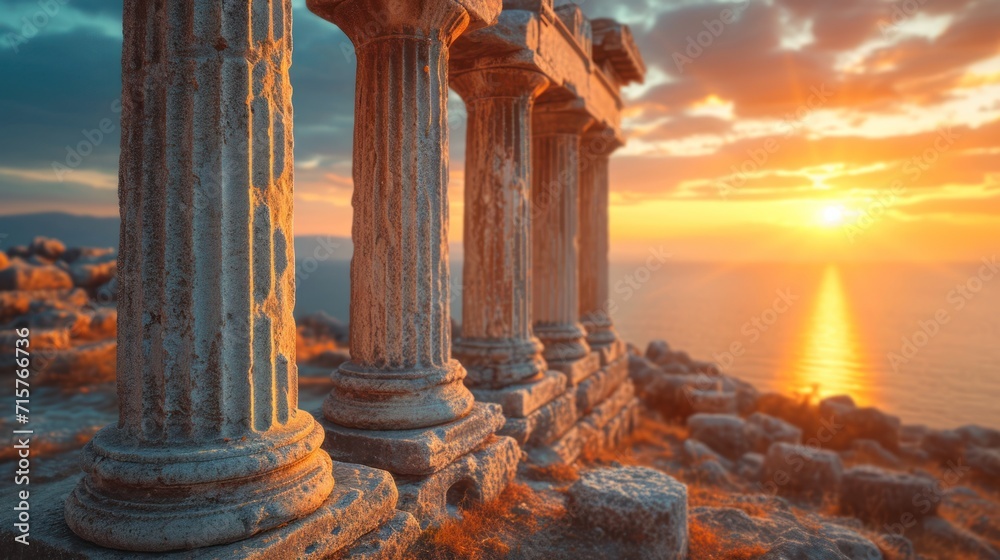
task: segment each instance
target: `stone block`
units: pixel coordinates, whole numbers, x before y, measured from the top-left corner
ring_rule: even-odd
[[[685,485],[660,471],[643,467],[627,467],[592,471],[585,474],[569,488],[567,511],[576,523],[587,528],[599,528],[633,549],[628,557],[680,560],[687,558],[688,546],[687,489]]]
[[[366,430],[349,428],[335,424],[325,419],[319,420],[327,432],[323,446],[335,461],[350,462],[368,465],[386,470],[399,475],[430,475],[449,465],[459,457],[479,447],[486,438],[494,434],[504,425],[505,419],[500,405],[489,403],[476,403],[471,412],[459,420],[430,428],[403,430]]]
[[[603,367],[617,360],[622,357],[627,355],[626,343],[620,339],[616,339],[613,343],[607,346],[601,347],[598,350],[600,358],[600,365]]]
[[[586,414],[595,406],[606,398],[628,378],[628,358],[624,356],[618,360],[602,368],[581,383],[576,387],[577,401],[577,408],[581,414]]]
[[[11,545],[6,551],[11,559],[81,558],[93,560],[116,560],[153,558],[172,560],[237,558],[251,560],[266,560],[276,558],[292,558],[315,559],[333,557],[365,535],[371,533],[398,515],[395,507],[397,492],[390,473],[365,466],[335,463],[333,473],[336,481],[333,492],[318,510],[305,517],[281,527],[232,543],[188,550],[163,553],[142,553],[104,548],[77,537],[69,528],[64,519],[64,501],[82,476],[74,476],[49,484],[32,487],[30,546]],[[0,528],[0,537],[6,543],[13,543],[13,523],[4,522]],[[412,532],[404,527],[407,532],[401,535],[385,535],[390,540],[405,540]],[[3,499],[13,504],[14,488],[4,492]],[[183,512],[178,512],[178,523],[184,522]],[[394,527],[391,523],[385,531],[390,533]]]
[[[502,429],[497,433],[514,438],[520,445],[544,445],[552,442],[568,430],[579,418],[576,406],[575,396],[570,392],[566,392],[538,410],[532,413],[526,418],[509,418]]]
[[[836,496],[840,489],[843,473],[842,461],[835,452],[779,442],[773,444],[766,454],[762,482],[765,489],[783,495],[804,499],[808,501],[819,502],[828,494]]]
[[[562,362],[549,362],[549,368],[564,373],[570,386],[575,386],[593,374],[600,369],[600,355],[596,352],[592,352],[577,360]]]
[[[553,370],[542,373],[539,378],[529,383],[517,384],[502,389],[470,388],[477,401],[500,404],[505,415],[510,418],[525,418],[565,392],[567,384],[566,377],[563,373]]]
[[[940,500],[934,479],[890,471],[870,466],[860,466],[849,469],[844,472],[839,502],[840,512],[873,524],[892,523],[903,523],[908,526],[915,520],[936,514]]]
[[[522,454],[520,448],[512,438],[492,435],[480,448],[459,458],[444,468],[426,477],[395,476],[399,495],[398,508],[413,514],[424,529],[438,524],[448,516],[457,513],[461,508],[495,499],[514,478]]]

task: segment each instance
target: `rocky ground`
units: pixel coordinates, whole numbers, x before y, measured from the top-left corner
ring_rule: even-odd
[[[619,449],[589,454],[578,465],[543,468],[522,465],[517,481],[497,501],[467,510],[463,516],[426,533],[410,552],[416,558],[681,558],[668,552],[688,547],[691,560],[740,558],[809,559],[926,559],[1000,558],[1000,431],[974,426],[942,431],[907,424],[876,409],[858,406],[847,396],[816,400],[760,393],[753,387],[656,340],[644,352],[630,346],[630,372],[646,410],[640,426]],[[31,428],[35,429],[33,484],[61,478],[78,470],[75,452],[102,426],[116,421],[115,368],[115,255],[112,249],[66,248],[61,242],[40,237],[29,247],[15,247],[0,255],[0,370],[13,373],[16,330],[30,327],[34,360]],[[321,313],[299,319],[300,407],[316,413],[329,389],[329,371],[349,358],[346,325]],[[10,467],[12,447],[0,448],[0,470]],[[15,429],[11,418],[2,417],[0,431]]]

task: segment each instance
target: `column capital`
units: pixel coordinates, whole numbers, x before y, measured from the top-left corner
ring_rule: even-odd
[[[502,0],[427,0],[402,2],[391,0],[307,0],[307,7],[315,14],[335,24],[345,32],[357,48],[373,39],[393,35],[397,35],[437,39],[448,45],[460,36],[464,31],[488,26],[495,22],[502,8]]]
[[[581,140],[581,157],[586,158],[608,157],[615,151],[624,146],[625,142],[616,132],[612,127],[605,126],[600,123],[594,123],[591,127],[586,130]]]
[[[549,86],[549,80],[541,73],[530,69],[511,67],[491,67],[473,69],[451,74],[450,86],[467,102],[488,98],[502,98],[527,97],[533,100]]]

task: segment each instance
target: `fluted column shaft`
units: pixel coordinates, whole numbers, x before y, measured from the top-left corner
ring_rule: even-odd
[[[587,331],[587,343],[594,349],[608,348],[618,340],[607,308],[609,299],[609,159],[613,151],[621,145],[610,130],[602,129],[584,134],[581,150],[582,154],[580,169],[580,235],[579,268],[580,290],[579,311],[581,320]]]
[[[533,120],[533,185],[532,189],[533,289],[534,332],[545,346],[544,357],[549,363],[570,362],[585,357],[590,351],[579,317],[578,264],[579,176],[581,135],[592,119],[584,113],[571,111],[536,111]]]
[[[463,383],[465,369],[451,357],[448,234],[448,156],[447,111],[449,46],[476,15],[456,0],[431,0],[401,3],[389,0],[310,0],[309,9],[340,26],[354,43],[357,59],[354,152],[354,206],[350,325],[351,359],[332,375],[334,388],[324,404],[324,416],[333,423],[354,428],[389,430],[422,428],[450,422],[465,416],[472,409],[473,397]]]
[[[122,217],[119,266],[118,363],[119,423],[101,430],[84,451],[85,478],[67,502],[66,521],[79,536],[108,547],[147,551],[197,547],[237,540],[300,518],[320,506],[333,489],[330,458],[319,450],[324,432],[310,415],[298,410],[295,350],[292,203],[292,105],[288,71],[291,61],[291,8],[289,0],[236,0],[220,3],[126,1],[124,7],[122,146],[119,193]]]
[[[541,344],[533,334],[531,306],[531,246],[530,213],[531,112],[535,97],[548,85],[545,76],[533,71],[501,68],[469,71],[453,78],[452,85],[466,102],[468,118],[466,144],[462,338],[455,345],[455,355],[469,371],[468,385],[498,388],[532,378],[545,369]]]

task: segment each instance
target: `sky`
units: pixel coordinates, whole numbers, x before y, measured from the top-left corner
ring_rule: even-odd
[[[682,261],[975,261],[998,252],[1000,226],[1000,0],[740,0],[734,1],[586,0],[579,3],[590,17],[613,17],[631,26],[648,68],[647,81],[626,88],[624,128],[629,141],[612,159],[611,230],[613,259],[629,260],[659,249]],[[53,210],[110,217],[117,214],[117,169],[119,150],[121,4],[105,0],[0,1],[0,215]],[[304,0],[295,0],[292,80],[296,144],[296,234],[351,234],[351,158],[355,61],[343,32],[305,10]],[[461,242],[465,115],[461,100],[453,93],[450,100],[451,241]]]

